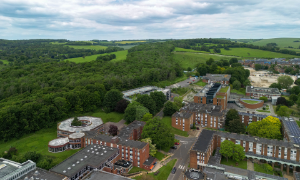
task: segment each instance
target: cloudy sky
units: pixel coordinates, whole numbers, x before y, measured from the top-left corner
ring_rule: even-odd
[[[110,40],[133,39],[155,39],[172,38],[176,39],[191,38],[264,38],[287,37],[300,37],[300,0],[0,0],[0,39],[26,39],[55,38],[75,40],[106,39]]]

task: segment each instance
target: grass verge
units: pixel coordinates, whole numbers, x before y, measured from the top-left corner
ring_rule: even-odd
[[[162,153],[157,151],[154,157],[156,158],[160,161],[164,158],[165,154]]]
[[[255,110],[258,112],[263,112],[270,113],[270,111],[264,110]]]
[[[137,167],[133,166],[133,168],[127,173],[129,174],[138,172],[143,171],[147,171],[147,170]]]
[[[198,82],[192,84],[194,84],[200,86],[204,86],[208,83],[202,82],[201,78]]]
[[[236,162],[233,160],[229,158],[228,159],[228,163],[227,160],[225,157],[222,157],[221,161],[221,165],[222,164],[235,167],[243,169],[247,169],[247,161],[243,160],[243,161],[238,162],[238,164],[236,167]]]

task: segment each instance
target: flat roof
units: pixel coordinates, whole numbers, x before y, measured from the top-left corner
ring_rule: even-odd
[[[287,132],[289,136],[289,139],[296,144],[299,144],[300,146],[300,130],[298,125],[294,119],[292,118],[283,117],[282,119],[281,117],[282,122],[284,125],[284,127]]]
[[[203,129],[197,140],[192,149],[193,150],[197,151],[206,152],[209,145],[212,139],[215,132],[214,131],[206,130],[208,129]]]
[[[96,144],[92,145],[89,145],[71,156],[56,166],[51,169],[50,171],[58,173],[65,176],[70,177],[74,176],[74,175],[85,167],[87,166],[98,167],[102,164],[103,164],[110,158],[120,151],[116,148],[113,148],[100,145],[94,145]]]
[[[7,159],[1,158],[0,159],[0,179],[5,178],[12,176],[13,176],[13,174],[23,173],[25,170],[26,169],[33,166],[36,167],[36,164],[30,160],[25,161],[27,162],[21,163],[15,162]]]
[[[67,137],[65,138],[60,138],[52,140],[48,143],[48,145],[53,146],[59,146],[67,144],[69,142],[69,138]]]
[[[281,95],[281,93],[280,93],[278,88],[269,88],[259,87],[247,86],[246,89],[246,93],[257,93],[272,94],[276,94]]]
[[[59,123],[59,125],[58,129],[61,130],[70,132],[74,132],[89,131],[103,124],[103,122],[101,118],[86,116],[81,116],[83,117],[78,117],[79,120],[86,120],[90,122],[87,126],[71,126],[71,124],[74,119],[75,118],[70,118]]]
[[[123,176],[118,175],[103,171],[98,170],[94,170],[85,178],[82,179],[85,180],[99,180],[103,179],[108,180],[128,180],[132,178],[128,178]]]
[[[29,178],[28,180],[32,177],[35,179],[44,180],[42,179],[47,180],[64,180],[62,179],[66,177],[65,176],[57,174],[53,172],[48,171],[40,168],[36,168],[36,169],[30,172],[19,178],[21,180],[25,179],[26,177]]]
[[[212,81],[229,81],[231,77],[231,75],[229,74],[205,74],[207,75],[202,78],[204,79],[208,79]]]

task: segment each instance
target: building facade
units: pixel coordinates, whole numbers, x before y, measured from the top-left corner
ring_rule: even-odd
[[[276,97],[281,96],[281,94],[278,89],[279,88],[267,88],[259,87],[247,86],[246,89],[246,96],[249,96],[255,99],[260,99],[258,98],[265,96],[263,97],[267,97],[270,101],[272,98],[272,97]]]

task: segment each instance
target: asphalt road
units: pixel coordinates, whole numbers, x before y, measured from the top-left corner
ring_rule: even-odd
[[[185,87],[189,86],[190,83],[188,82],[190,82],[194,83],[199,81],[199,79],[195,79],[193,76],[191,79],[187,79],[178,83],[171,85],[172,86],[176,85],[175,86],[177,87],[182,86],[180,87]],[[169,86],[167,87],[165,88],[167,88],[171,87]]]
[[[188,169],[189,155],[189,153],[190,149],[196,140],[198,138],[194,137],[189,138],[185,137],[177,136],[175,134],[175,138],[179,140],[180,140],[180,145],[178,145],[178,149],[176,150],[172,150],[174,154],[172,157],[172,159],[177,159],[177,161],[175,165],[176,169],[177,169],[175,174],[170,174],[168,178],[168,180],[183,180],[182,173],[185,169]]]

